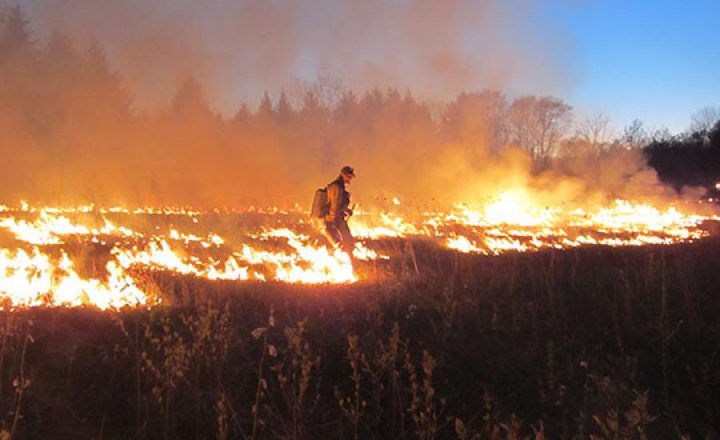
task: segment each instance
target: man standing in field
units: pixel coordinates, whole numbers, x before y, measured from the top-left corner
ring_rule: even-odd
[[[339,248],[350,255],[354,247],[355,241],[348,227],[347,220],[353,213],[349,206],[350,204],[350,195],[345,186],[350,183],[355,176],[354,170],[351,166],[346,166],[341,169],[340,175],[332,182],[327,187],[327,213],[324,217],[325,229],[326,236],[334,246]]]

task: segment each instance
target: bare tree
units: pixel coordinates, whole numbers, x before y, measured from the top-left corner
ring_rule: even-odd
[[[649,142],[649,137],[642,121],[638,119],[634,119],[629,126],[626,126],[623,130],[621,141],[624,146],[629,149],[638,149],[646,146]]]
[[[661,127],[659,128],[654,128],[650,131],[649,136],[650,140],[655,143],[666,143],[671,141],[674,137],[674,136],[667,127]]]
[[[705,107],[695,112],[691,117],[691,123],[689,129],[690,133],[703,132],[708,133],[720,119],[720,106],[708,106],[710,107]]]
[[[524,96],[515,100],[510,107],[508,114],[508,119],[511,141],[528,151],[534,160],[547,160],[556,154],[561,141],[570,124],[572,116],[572,107],[561,100],[551,97]]]
[[[600,113],[585,119],[576,126],[576,135],[590,143],[595,144],[599,144],[610,143],[616,137],[616,133],[611,124],[610,119],[605,113]]]
[[[348,90],[341,79],[326,75],[321,75],[314,81],[309,81],[300,79],[296,79],[284,87],[290,104],[296,109],[301,109],[305,104],[306,99],[309,94],[314,95],[320,105],[328,109],[332,109],[339,103],[343,96]]]
[[[596,115],[586,118],[577,125],[575,129],[575,136],[581,145],[585,147],[589,153],[596,155],[608,150],[616,143],[617,139],[616,131],[611,126],[610,118],[605,113],[600,113]]]
[[[314,87],[316,95],[317,95],[321,105],[328,109],[334,108],[340,100],[347,89],[343,81],[339,78],[327,75],[321,75],[316,79]]]

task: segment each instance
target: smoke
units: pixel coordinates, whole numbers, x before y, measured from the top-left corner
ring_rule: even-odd
[[[344,164],[354,165],[358,174],[353,200],[383,206],[393,195],[421,206],[428,201],[446,206],[458,200],[486,202],[504,190],[523,188],[547,206],[630,197],[666,197],[666,192],[638,152],[618,152],[590,159],[576,158],[538,170],[521,139],[533,139],[532,129],[546,132],[543,118],[555,111],[559,122],[569,118],[570,107],[554,99],[512,99],[502,92],[558,93],[572,86],[573,72],[564,63],[572,43],[558,30],[542,25],[540,6],[533,0],[499,1],[370,0],[312,1],[218,1],[202,4],[188,0],[164,1],[117,0],[95,1],[28,0],[20,4],[34,36],[27,40],[22,32],[4,33],[0,43],[0,80],[9,86],[0,91],[1,200],[12,203],[21,198],[62,205],[84,203],[135,205],[184,204],[199,206],[281,205],[306,204],[316,188],[330,182]],[[512,134],[510,113],[525,124],[522,137]],[[255,104],[266,90],[270,91],[257,108]]]
[[[179,81],[191,74],[200,79],[211,104],[225,115],[233,115],[241,102],[256,102],[265,90],[278,90],[295,78],[313,79],[319,75],[343,78],[354,90],[366,90],[373,87],[408,89],[423,99],[448,99],[463,90],[498,89],[547,94],[565,93],[572,85],[572,73],[565,60],[572,58],[571,43],[555,23],[541,19],[542,7],[533,0],[439,1],[431,0],[346,0],[332,1],[300,0],[291,2],[254,0],[198,2],[190,0],[162,1],[128,0],[40,0],[20,2],[41,39],[56,31],[66,34],[85,44],[96,40],[107,50],[113,63],[134,95],[136,105],[141,109],[156,109],[168,104]]]

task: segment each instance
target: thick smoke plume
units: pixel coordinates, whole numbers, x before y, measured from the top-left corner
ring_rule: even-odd
[[[560,62],[567,46],[557,34],[534,26],[535,2],[340,1],[323,4],[310,0],[288,3],[272,1],[210,2],[146,2],[134,1],[72,2],[49,0],[2,8],[0,42],[0,147],[3,157],[0,195],[7,204],[22,199],[61,205],[92,202],[104,205],[188,204],[206,206],[306,204],[314,189],[329,182],[346,163],[355,166],[359,175],[353,197],[367,204],[382,204],[395,195],[419,204],[484,201],[506,189],[527,188],[549,205],[621,197],[660,197],[665,192],[638,152],[624,151],[590,156],[573,151],[559,162],[572,108],[554,97],[511,96],[495,90],[552,92],[561,90],[571,76]],[[612,171],[597,171],[598,162]],[[461,90],[486,90],[467,94]]]

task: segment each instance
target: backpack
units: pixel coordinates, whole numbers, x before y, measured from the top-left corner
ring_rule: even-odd
[[[310,217],[320,219],[326,217],[329,207],[327,192],[327,188],[318,188],[315,192],[310,213]]]

